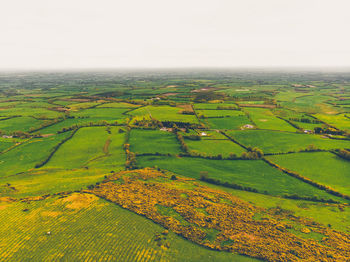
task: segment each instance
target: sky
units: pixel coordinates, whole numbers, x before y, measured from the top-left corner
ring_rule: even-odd
[[[155,0],[0,0],[0,69],[44,69],[118,68],[230,67],[350,67],[350,0]]]

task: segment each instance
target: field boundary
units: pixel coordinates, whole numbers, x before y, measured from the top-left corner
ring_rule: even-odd
[[[68,137],[64,139],[60,142],[53,148],[51,152],[46,159],[45,159],[41,162],[35,165],[35,168],[39,168],[43,166],[48,163],[57,150],[66,142],[71,139],[74,135],[80,128],[77,128],[73,130],[72,134],[68,136]]]

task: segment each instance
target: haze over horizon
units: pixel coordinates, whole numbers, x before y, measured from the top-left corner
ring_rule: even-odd
[[[292,0],[264,0],[239,0],[235,1],[225,0],[213,1],[205,0],[177,1],[151,0],[147,1],[77,0],[73,1],[63,0],[58,1],[32,0],[34,1],[14,0],[2,4],[0,19],[0,70],[24,69],[29,70],[130,68],[186,68],[190,67],[205,68],[264,68],[293,67],[334,68],[350,66],[350,37],[347,32],[350,24],[350,2],[345,0]]]

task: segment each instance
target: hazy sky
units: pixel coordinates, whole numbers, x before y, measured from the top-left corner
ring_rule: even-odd
[[[36,69],[77,68],[146,67],[198,67],[281,66],[350,66],[350,0],[122,0],[0,0],[0,68],[5,69],[21,68]]]

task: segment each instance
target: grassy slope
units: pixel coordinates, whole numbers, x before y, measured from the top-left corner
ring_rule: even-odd
[[[350,189],[348,186],[350,182],[350,162],[345,160],[338,157],[333,154],[326,152],[316,152],[314,153],[299,153],[295,154],[281,155],[269,156],[268,158],[279,165],[296,172],[313,180],[322,184],[327,185],[342,193],[350,195]]]
[[[306,149],[307,146],[312,144],[316,146],[317,148],[329,150],[329,149],[344,148],[350,147],[350,141],[329,139],[330,138],[322,138],[322,136],[314,135],[292,133],[280,132],[276,131],[258,130],[246,130],[244,131],[228,131],[227,133],[235,139],[246,146],[258,147],[264,151],[264,153],[280,153],[292,151],[298,151],[302,149]]]
[[[286,122],[276,117],[271,111],[267,109],[255,108],[245,108],[245,110],[250,116],[252,120],[259,128],[263,129],[278,130],[284,131],[288,131],[292,132],[297,130],[296,129]]]
[[[130,148],[131,151],[137,153],[162,153],[166,154],[167,153],[176,154],[181,152],[180,144],[178,142],[174,134],[168,132],[156,130],[151,130],[133,129],[130,134],[130,140],[129,138]]]
[[[260,160],[209,160],[197,158],[192,158],[160,157],[146,156],[144,157],[137,157],[138,163],[141,167],[153,166],[157,166],[163,169],[166,169],[179,174],[198,179],[202,174],[206,174],[211,178],[219,179],[219,180],[237,184],[254,188],[261,192],[267,191],[267,193],[274,195],[294,194],[295,193],[301,196],[314,196],[314,195],[328,199],[334,197],[320,190],[297,179],[287,175],[272,167]]]
[[[122,139],[114,139],[113,136],[117,134],[117,127],[111,127],[112,133],[113,134],[109,134],[106,127],[85,127],[80,129],[79,129],[73,138],[64,143],[45,166],[45,168],[63,168],[67,169],[83,167],[88,166],[95,163],[95,161],[106,157],[107,152],[104,152],[104,147],[108,139],[115,140],[119,146],[119,152],[122,152]],[[121,166],[125,159],[121,157],[114,159],[115,163]]]
[[[216,156],[220,154],[225,157],[229,156],[231,154],[229,153],[234,153],[239,156],[245,151],[243,148],[229,140],[222,140],[206,139],[202,139],[198,141],[188,140],[190,139],[185,139],[185,143],[186,143],[189,149],[189,150],[203,154],[203,153],[209,156]]]
[[[70,132],[66,132],[58,135],[51,136],[46,138],[42,138],[30,139],[29,141],[25,142],[9,151],[4,154],[0,155],[0,177],[8,176],[9,175],[13,175],[17,173],[26,171],[33,168],[36,164],[40,162],[48,156],[52,149],[56,145],[65,138],[70,135]]]

